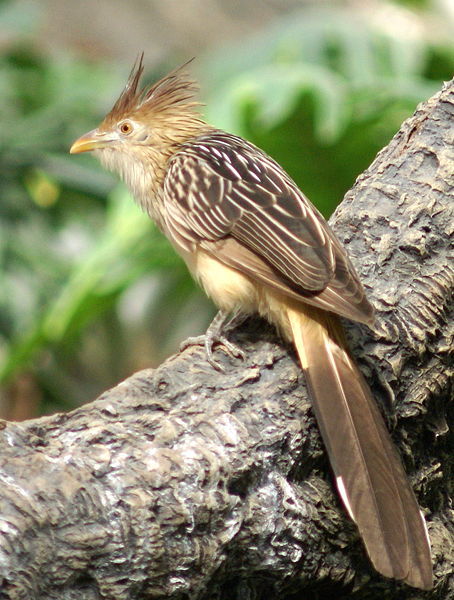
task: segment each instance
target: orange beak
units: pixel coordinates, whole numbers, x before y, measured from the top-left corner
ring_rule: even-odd
[[[111,142],[115,141],[112,137],[108,137],[105,133],[101,133],[98,129],[94,129],[83,135],[74,142],[71,147],[69,153],[74,154],[86,152],[104,148],[108,146]]]

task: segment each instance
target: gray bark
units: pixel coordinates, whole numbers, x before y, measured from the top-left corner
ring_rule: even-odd
[[[80,410],[17,424],[5,423],[0,435],[0,598],[15,600],[183,599],[214,600],[317,598],[453,598],[454,537],[448,490],[452,482],[452,450],[447,410],[453,395],[452,346],[453,324],[453,152],[454,83],[450,83],[438,94],[421,106],[353,187],[332,219],[333,227],[350,252],[378,314],[376,331],[348,323],[351,346],[387,419],[429,525],[437,588],[426,594],[383,578],[373,571],[352,524],[339,503],[295,355],[264,322],[252,320],[235,330],[230,337],[248,352],[244,363],[217,352],[226,373],[215,372],[207,363],[202,348],[194,346],[166,361],[159,369],[141,371]]]

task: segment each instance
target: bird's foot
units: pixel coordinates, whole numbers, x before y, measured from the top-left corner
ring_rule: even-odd
[[[224,367],[214,357],[214,347],[219,346],[228,356],[245,360],[246,356],[243,350],[229,340],[222,332],[241,321],[244,317],[237,314],[230,316],[226,313],[219,311],[208,328],[206,334],[189,338],[180,345],[180,352],[188,347],[194,345],[200,345],[204,346],[208,361],[211,366],[218,371],[225,372]]]

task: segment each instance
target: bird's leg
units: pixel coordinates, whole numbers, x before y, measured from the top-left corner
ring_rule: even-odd
[[[224,371],[224,369],[214,357],[213,347],[218,345],[230,356],[238,358],[245,359],[245,353],[236,345],[229,341],[223,333],[242,322],[247,316],[238,311],[232,314],[227,313],[223,311],[219,311],[214,318],[204,335],[189,338],[180,345],[180,351],[181,351],[192,345],[203,345],[205,349],[208,361],[212,367],[219,371]]]

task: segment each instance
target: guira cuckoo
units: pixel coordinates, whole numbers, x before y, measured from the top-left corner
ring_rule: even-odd
[[[319,428],[326,446],[341,498],[351,518],[355,521],[373,566],[381,573],[425,590],[432,587],[432,570],[429,543],[425,524],[399,457],[364,378],[350,357],[338,315],[370,325],[374,319],[373,310],[346,252],[322,216],[275,161],[248,141],[210,126],[201,117],[194,96],[198,87],[181,67],[151,86],[140,88],[144,55],[134,66],[124,90],[99,127],[80,137],[71,147],[71,153],[94,151],[105,167],[117,172],[129,187],[137,203],[151,216],[185,261],[191,273],[222,311],[206,335],[206,348],[211,361],[211,348],[217,340],[232,348],[221,332],[227,316],[233,313],[259,313],[277,327],[283,337],[295,345],[306,378]]]

